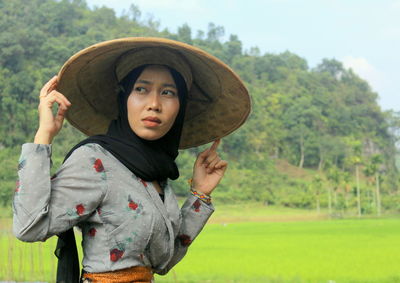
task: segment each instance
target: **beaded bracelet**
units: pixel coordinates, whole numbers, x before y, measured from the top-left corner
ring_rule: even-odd
[[[210,204],[211,202],[211,196],[200,193],[196,191],[192,188],[190,190],[192,194],[193,195],[198,198],[202,201],[207,204]]]
[[[190,189],[191,194],[198,198],[202,201],[207,204],[210,204],[211,202],[211,196],[207,195],[206,194],[197,192],[192,186],[192,179],[189,179],[188,182],[191,188]]]

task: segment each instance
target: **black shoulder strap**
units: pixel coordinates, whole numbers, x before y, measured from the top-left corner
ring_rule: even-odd
[[[80,278],[79,265],[79,261],[76,243],[73,228],[72,228],[58,235],[58,239],[56,248],[54,253],[58,259],[56,283],[79,283]],[[63,163],[65,162],[75,149],[82,145],[82,142],[73,147],[64,159]]]
[[[57,276],[56,283],[79,283],[80,274],[79,269],[79,260],[78,256],[77,249],[73,228],[58,235],[58,239],[56,248],[55,253],[58,259]]]

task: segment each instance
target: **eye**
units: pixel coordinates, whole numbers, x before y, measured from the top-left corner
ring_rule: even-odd
[[[134,88],[135,92],[140,93],[142,94],[146,92],[146,89],[143,87],[139,86]]]
[[[176,93],[174,91],[170,90],[165,90],[161,93],[164,95],[169,96],[176,96]]]

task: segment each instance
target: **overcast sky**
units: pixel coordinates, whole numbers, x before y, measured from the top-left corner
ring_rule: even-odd
[[[245,49],[255,46],[259,47],[262,53],[279,53],[288,50],[306,59],[310,67],[314,67],[324,58],[334,58],[343,62],[346,67],[351,68],[360,76],[369,82],[373,90],[377,92],[380,98],[378,102],[384,110],[392,109],[400,112],[400,79],[399,75],[400,57],[400,0],[86,0],[90,7],[99,6],[106,6],[114,9],[119,16],[124,9],[128,10],[132,3],[138,6],[142,13],[142,20],[152,16],[161,23],[161,28],[167,27],[171,32],[176,32],[178,26],[187,23],[192,29],[193,37],[198,29],[207,31],[208,22],[212,22],[225,28],[225,39],[231,34],[238,35],[243,44]]]

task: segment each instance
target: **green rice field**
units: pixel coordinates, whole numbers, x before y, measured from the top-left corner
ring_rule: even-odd
[[[325,282],[329,283],[350,282],[400,282],[400,218],[394,216],[377,219],[341,219],[331,220],[323,215],[318,215],[313,211],[297,210],[285,208],[267,207],[256,204],[244,205],[220,206],[198,238],[193,243],[186,257],[166,276],[156,276],[156,282]],[[0,281],[39,281],[54,282],[56,263],[53,254],[56,239],[50,239],[45,243],[23,243],[15,239],[10,233],[11,221],[10,217],[2,217],[0,221],[1,226],[0,243]]]

